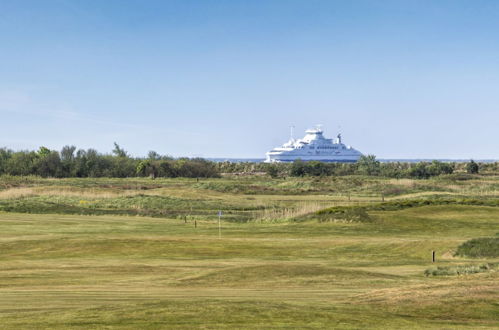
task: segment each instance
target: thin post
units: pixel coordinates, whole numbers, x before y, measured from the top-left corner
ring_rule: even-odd
[[[435,251],[432,251],[432,261],[434,264],[435,260]]]
[[[195,219],[194,224],[195,228],[197,228],[197,221]]]
[[[219,240],[221,237],[221,221],[222,211],[219,211],[218,214],[218,226]]]
[[[382,193],[381,196],[381,201],[384,202],[384,193]]]

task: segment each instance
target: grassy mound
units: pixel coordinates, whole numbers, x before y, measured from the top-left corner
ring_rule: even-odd
[[[361,223],[373,222],[374,220],[367,212],[365,208],[359,207],[354,208],[339,208],[336,212],[328,213],[319,213],[317,218],[321,222],[363,222]]]
[[[467,241],[459,246],[455,254],[456,256],[469,257],[481,258],[486,257],[499,257],[499,237],[491,237],[489,238],[485,237],[483,238],[477,238]]]
[[[316,212],[317,215],[343,213],[346,209],[359,208],[363,208],[368,211],[392,211],[424,206],[449,205],[461,205],[484,206],[499,206],[499,199],[461,199],[437,198],[435,199],[419,199],[401,200],[385,202],[380,203],[367,206],[338,206],[324,209]]]
[[[315,219],[321,222],[363,222],[363,223],[376,221],[368,213],[368,211],[395,211],[409,208],[427,206],[458,205],[483,206],[499,206],[499,200],[495,199],[459,199],[436,198],[432,199],[416,199],[393,201],[385,202],[362,206],[335,206],[316,211],[300,216],[295,217],[291,220],[298,221],[302,221]]]
[[[357,282],[366,281],[384,281],[397,280],[401,278],[400,276],[356,269],[345,269],[309,263],[294,263],[290,264],[279,262],[275,262],[267,264],[253,266],[235,267],[228,267],[196,276],[184,278],[178,282],[178,286],[190,287],[191,286],[199,286],[222,285],[226,287],[273,287],[291,285],[305,285],[309,287],[313,285],[326,285],[332,282],[338,283],[342,281],[344,286],[347,286],[351,278],[355,278]]]

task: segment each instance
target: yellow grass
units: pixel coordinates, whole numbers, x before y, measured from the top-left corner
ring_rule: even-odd
[[[65,186],[48,186],[42,187],[29,187],[11,188],[0,191],[0,199],[14,199],[24,197],[36,196],[73,197],[98,198],[111,198],[123,196],[137,195],[140,192],[133,190],[128,191],[124,190],[115,190],[107,189],[81,188]]]
[[[258,213],[255,217],[257,221],[271,221],[282,220],[296,217],[304,215],[321,210],[322,209],[339,205],[341,203],[328,201],[324,201],[322,202],[302,202],[298,203],[294,206],[289,208],[284,208],[280,209],[271,207],[267,207],[262,211]]]

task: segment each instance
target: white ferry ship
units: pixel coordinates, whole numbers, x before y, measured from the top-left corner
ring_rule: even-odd
[[[292,136],[288,142],[279,147],[277,147],[266,153],[266,158],[265,162],[271,163],[278,162],[292,162],[299,159],[303,161],[343,162],[356,162],[362,155],[362,153],[353,148],[342,143],[341,134],[338,134],[337,138],[333,141],[333,139],[328,139],[323,136],[323,132],[319,125],[315,128],[306,130],[306,134],[304,138],[295,140]]]

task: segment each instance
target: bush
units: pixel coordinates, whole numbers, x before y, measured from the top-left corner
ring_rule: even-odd
[[[454,165],[450,163],[445,163],[437,161],[434,161],[430,163],[424,162],[420,162],[415,165],[408,170],[409,177],[420,179],[427,179],[431,177],[446,174],[452,174],[454,170]]]
[[[489,263],[484,264],[476,265],[449,266],[443,267],[442,266],[434,267],[425,270],[425,276],[443,276],[462,275],[478,273],[486,272],[492,269],[497,268],[497,264]]]
[[[479,258],[488,257],[499,257],[499,237],[486,237],[484,238],[476,238],[465,242],[459,246],[455,254],[456,256],[469,257]]]
[[[477,163],[472,160],[466,165],[466,172],[470,174],[478,174],[479,172],[479,165]]]
[[[271,178],[277,178],[279,175],[279,169],[275,164],[271,164],[267,167],[266,172]]]
[[[380,163],[376,158],[374,155],[370,155],[366,156],[361,156],[357,164],[359,174],[374,176],[379,175],[380,173]]]

